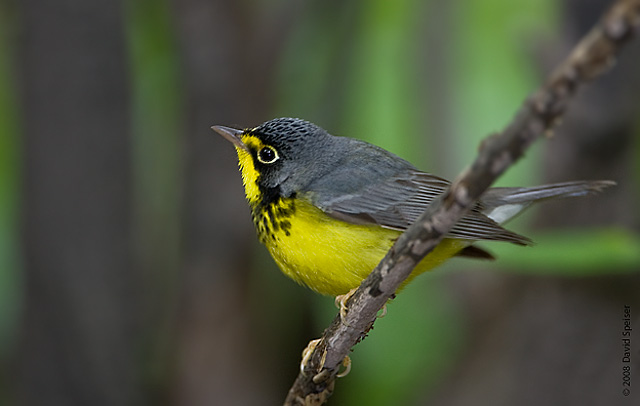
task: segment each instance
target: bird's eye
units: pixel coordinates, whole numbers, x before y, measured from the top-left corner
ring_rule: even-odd
[[[258,152],[257,157],[260,162],[266,164],[271,164],[278,160],[279,158],[277,151],[272,147],[268,146],[265,146]]]

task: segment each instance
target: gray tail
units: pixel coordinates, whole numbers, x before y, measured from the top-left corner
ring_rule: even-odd
[[[598,193],[608,187],[616,185],[616,182],[608,180],[600,180],[598,181],[576,181],[550,184],[532,187],[505,187],[491,188],[485,193],[481,199],[484,214],[501,224],[509,220],[517,215],[532,203],[549,199],[572,197],[578,197]]]

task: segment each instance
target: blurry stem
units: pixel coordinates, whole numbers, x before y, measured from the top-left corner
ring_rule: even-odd
[[[640,0],[618,0],[593,29],[585,35],[567,58],[551,74],[541,88],[526,100],[511,123],[500,133],[489,136],[481,143],[479,153],[472,165],[460,174],[445,193],[435,200],[410,228],[401,235],[385,257],[347,301],[348,312],[343,319],[338,313],[305,362],[285,401],[285,405],[319,405],[325,403],[333,391],[338,370],[353,346],[363,339],[371,328],[378,312],[394,295],[399,286],[411,273],[414,267],[438,244],[459,219],[463,217],[487,188],[507,169],[520,158],[528,147],[543,134],[549,135],[560,120],[571,97],[580,86],[600,75],[610,68],[621,48],[632,36],[640,21]]]

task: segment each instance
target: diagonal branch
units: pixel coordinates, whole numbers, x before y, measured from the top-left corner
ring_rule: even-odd
[[[482,142],[478,156],[471,166],[461,173],[447,191],[434,201],[413,225],[401,235],[386,256],[365,280],[348,301],[348,313],[343,320],[337,315],[307,359],[286,398],[285,405],[322,405],[333,391],[339,367],[353,346],[363,339],[374,323],[377,313],[394,294],[403,281],[409,276],[415,266],[439,243],[459,219],[463,217],[487,188],[511,165],[522,156],[525,150],[541,135],[550,133],[559,121],[571,97],[579,87],[608,70],[613,64],[621,48],[633,35],[640,22],[640,0],[618,0],[549,77],[542,87],[525,101],[512,122],[502,133],[492,135]]]

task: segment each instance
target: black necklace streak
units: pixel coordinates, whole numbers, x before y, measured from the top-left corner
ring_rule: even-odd
[[[261,242],[266,244],[270,238],[274,243],[277,239],[276,232],[281,230],[287,236],[291,236],[291,224],[288,219],[295,213],[294,195],[288,198],[283,198],[279,187],[270,188],[266,188],[257,183],[261,194],[259,203],[252,209],[252,216],[253,222]]]

